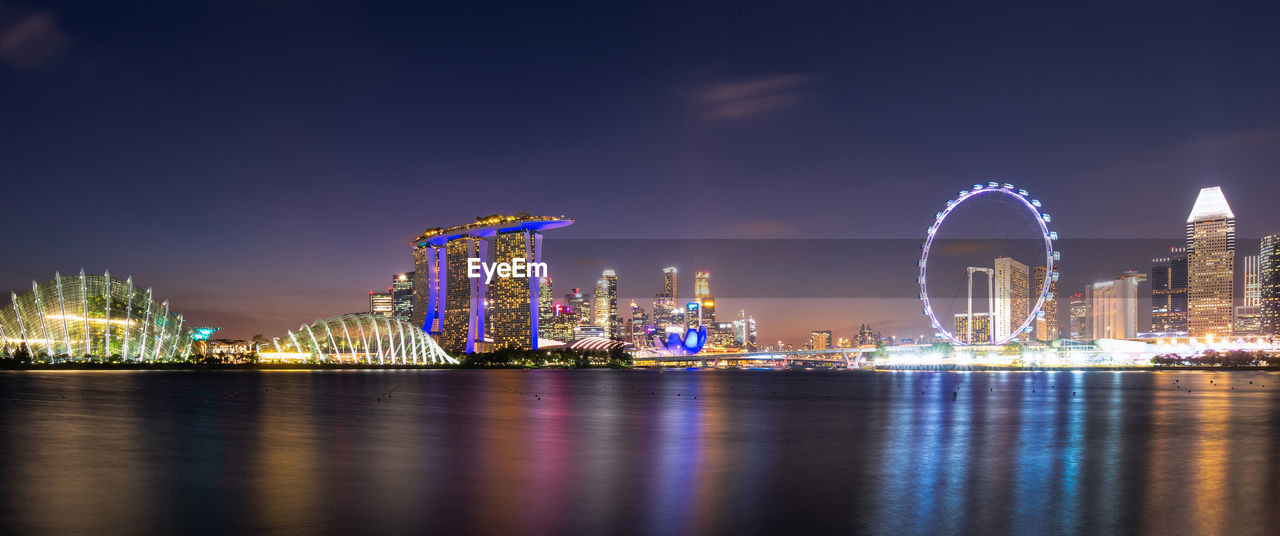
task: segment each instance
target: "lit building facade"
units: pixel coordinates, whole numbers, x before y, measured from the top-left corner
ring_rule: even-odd
[[[103,275],[86,275],[83,270],[76,276],[62,276],[56,272],[54,279],[40,283],[32,282],[32,290],[21,294],[11,293],[11,302],[0,310],[0,346],[12,354],[25,345],[32,356],[103,359],[117,356],[124,361],[164,361],[188,358],[193,343],[189,331],[183,329],[183,316],[171,312],[168,300],[156,304],[150,288],[144,289],[135,285],[131,277],[122,280],[111,277],[108,271]]]
[[[676,267],[668,267],[663,269],[664,279],[664,285],[663,294],[672,299],[673,303],[678,303],[678,271]]]
[[[1069,336],[1071,340],[1086,340],[1090,338],[1092,333],[1088,323],[1089,318],[1087,302],[1083,293],[1075,293],[1069,297]]]
[[[1169,256],[1153,259],[1153,266],[1150,273],[1150,279],[1152,290],[1151,331],[1159,333],[1187,333],[1187,304],[1188,260],[1186,248],[1172,247]]]
[[[605,338],[620,339],[619,318],[617,312],[617,277],[614,270],[607,269],[602,272],[601,278],[597,280],[595,291],[593,295],[592,324],[605,329]]]
[[[541,237],[543,231],[570,225],[574,220],[561,216],[538,216],[522,213],[511,216],[499,215],[477,218],[476,222],[449,228],[430,228],[413,241],[415,261],[413,323],[434,336],[447,351],[472,353],[491,335],[495,346],[537,349],[541,277],[549,274],[538,273],[523,277],[494,277],[492,284],[487,284],[485,277],[469,278],[470,259],[475,259],[487,265],[512,262],[514,258],[523,258],[526,265],[541,262]]]
[[[648,346],[649,318],[644,309],[640,307],[634,301],[630,303],[631,315],[628,333],[629,339],[632,344],[638,347],[644,347]]]
[[[550,329],[557,313],[554,301],[553,284],[550,276],[544,276],[538,280],[539,287],[538,296],[539,332],[536,336],[543,337],[543,333]]]
[[[1188,335],[1193,338],[1230,336],[1233,332],[1234,314],[1234,289],[1235,217],[1219,187],[1201,189],[1187,221],[1188,282]]]
[[[716,324],[716,303],[714,297],[712,297],[710,287],[710,273],[706,271],[695,272],[694,299],[699,305],[699,316],[688,323],[695,329],[702,326],[708,326],[709,330],[713,329]]]
[[[881,337],[880,333],[872,329],[869,324],[862,323],[859,328],[859,332],[857,338],[857,344],[860,346],[874,346],[881,341]]]
[[[1028,317],[1030,312],[1030,280],[1028,266],[1008,257],[1001,257],[994,260],[995,307],[992,325],[995,340],[1000,340],[1014,333]],[[1017,339],[1023,340],[1027,338],[1025,333],[1019,333]]]
[[[580,324],[589,322],[589,301],[580,288],[573,288],[571,293],[565,294],[566,305],[568,309],[568,314],[572,316],[574,323]]]
[[[1261,305],[1260,280],[1260,256],[1257,255],[1243,257],[1243,305],[1247,307],[1257,307]]]
[[[658,331],[665,332],[672,328],[682,327],[684,323],[683,316],[678,299],[678,271],[676,267],[665,267],[663,271],[663,291],[655,295],[653,307],[654,324]]]
[[[758,348],[757,341],[757,327],[755,319],[746,315],[745,310],[739,310],[737,319],[733,323],[734,340],[736,345],[749,351],[754,351]]]
[[[1059,338],[1059,330],[1057,301],[1057,281],[1052,279],[1046,266],[1036,266],[1033,270],[1033,281],[1030,290],[1032,300],[1038,298],[1040,292],[1044,287],[1045,279],[1049,277],[1049,293],[1042,307],[1043,316],[1037,318],[1033,325],[1036,340],[1051,341]]]
[[[562,305],[558,304],[554,306],[554,314],[549,323],[540,323],[540,338],[562,342],[572,342],[574,339],[574,329],[579,323],[577,317],[571,314],[567,308]]]
[[[1262,332],[1261,315],[1260,255],[1243,257],[1243,305],[1235,307],[1235,315],[1233,329],[1235,335],[1257,335]]]
[[[822,331],[812,331],[810,336],[809,347],[814,350],[824,350],[833,347],[832,338],[832,333],[826,329]]]
[[[1094,283],[1086,288],[1086,299],[1088,303],[1089,321],[1092,330],[1091,339],[1132,339],[1137,337],[1138,283],[1146,279],[1146,275],[1135,271],[1129,271],[1114,280]]]
[[[973,324],[972,339],[969,338],[968,313],[958,313],[954,315],[955,319],[955,334],[964,344],[985,343],[990,341],[990,335],[991,317],[990,313],[973,313]]]
[[[394,312],[394,300],[392,292],[371,292],[369,294],[369,314],[385,316],[393,316]]]
[[[1257,306],[1236,306],[1235,311],[1234,326],[1233,324],[1234,335],[1258,335],[1262,333],[1261,318],[1262,320],[1261,308]]]
[[[715,325],[713,330],[709,326],[708,333],[708,345],[717,348],[725,349],[728,348],[740,348],[735,338],[734,323],[730,322],[720,322]]]
[[[1280,335],[1280,234],[1272,234],[1262,238],[1260,243],[1259,270],[1260,332],[1271,336]]]
[[[539,309],[542,302],[540,294],[542,280],[546,273],[539,277],[494,277],[488,285],[487,326],[495,348],[538,349],[537,340],[541,315]],[[542,249],[542,234],[522,227],[515,229],[500,229],[496,235],[489,239],[492,246],[492,263],[512,263],[518,258],[530,263],[541,263]]]
[[[412,320],[413,306],[413,298],[414,272],[409,272],[393,275],[391,289],[393,301],[393,316],[406,321]]]

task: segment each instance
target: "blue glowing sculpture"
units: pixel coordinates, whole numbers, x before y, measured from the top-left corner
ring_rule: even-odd
[[[682,338],[676,333],[669,333],[665,345],[665,349],[675,355],[692,355],[696,354],[702,350],[707,338],[707,333],[704,325],[696,330],[687,330]]]

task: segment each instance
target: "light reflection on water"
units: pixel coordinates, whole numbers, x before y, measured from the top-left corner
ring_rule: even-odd
[[[539,534],[738,534],[800,531],[886,533],[1108,533],[1121,532],[1274,534],[1280,526],[1280,374],[1269,372],[1163,372],[879,373],[592,371],[104,372],[0,373],[0,533],[70,533],[401,532]]]

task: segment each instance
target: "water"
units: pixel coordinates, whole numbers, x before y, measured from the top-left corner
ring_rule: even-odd
[[[0,534],[160,533],[509,534],[996,533],[1276,534],[1280,525],[1280,372],[1155,372],[870,373],[701,371],[513,371],[0,372]]]

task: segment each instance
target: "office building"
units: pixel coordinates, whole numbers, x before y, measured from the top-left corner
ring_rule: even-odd
[[[733,328],[735,344],[739,347],[750,351],[754,351],[758,348],[757,341],[757,327],[755,319],[746,315],[745,310],[739,310],[737,318],[733,323]]]
[[[1280,234],[1272,234],[1262,238],[1260,243],[1259,272],[1260,332],[1272,336],[1280,336]]]
[[[573,288],[571,293],[565,295],[567,314],[573,317],[574,321],[578,324],[589,323],[590,316],[589,311],[590,300],[589,295],[585,295],[580,288]]]
[[[990,313],[973,313],[973,331],[969,332],[968,319],[970,315],[966,313],[958,313],[954,315],[955,319],[954,332],[957,338],[961,340],[964,344],[981,344],[990,342],[990,335],[991,317]]]
[[[596,284],[595,290],[593,295],[592,324],[605,329],[605,337],[613,339],[620,339],[619,319],[617,312],[617,277],[614,270],[605,269]]]
[[[409,272],[393,275],[391,289],[393,304],[393,315],[399,319],[407,321],[411,320],[413,308],[413,296],[414,272]]]
[[[629,328],[626,333],[629,341],[638,347],[646,347],[651,345],[648,342],[650,325],[648,316],[643,308],[639,307],[637,303],[633,301],[630,304],[631,315],[628,324]]]
[[[369,314],[384,316],[394,316],[394,301],[392,292],[386,292],[369,292]]]
[[[574,328],[579,325],[577,317],[571,314],[567,308],[561,304],[555,304],[553,307],[553,315],[549,323],[543,324],[540,323],[540,338],[562,342],[572,342],[574,339]]]
[[[833,347],[832,340],[832,333],[829,331],[823,330],[825,331],[812,331],[811,334],[809,344],[809,348],[815,350],[824,350]]]
[[[992,324],[995,340],[1004,339],[1019,329],[1030,313],[1030,279],[1028,266],[1008,257],[1001,257],[994,260],[995,307]],[[1027,340],[1026,333],[1018,333],[1016,340]]]
[[[1150,273],[1150,279],[1152,290],[1151,331],[1159,333],[1185,334],[1187,330],[1187,292],[1188,258],[1185,248],[1171,247],[1169,256],[1153,259],[1153,266]]]
[[[1262,333],[1262,319],[1261,308],[1258,306],[1242,306],[1235,307],[1235,314],[1233,328],[1233,335],[1238,336],[1247,336],[1258,335]]]
[[[1234,290],[1235,218],[1220,187],[1202,188],[1187,220],[1188,286],[1188,335],[1193,338],[1230,336],[1233,331],[1234,309]]]
[[[860,324],[857,342],[859,346],[875,346],[881,339],[880,333],[874,330],[866,323]]]
[[[1257,335],[1262,333],[1261,315],[1260,255],[1242,257],[1243,279],[1243,305],[1235,307],[1233,330],[1234,335]]]
[[[1086,297],[1092,339],[1132,339],[1137,337],[1138,283],[1146,279],[1146,274],[1131,270],[1126,272],[1114,280],[1094,283],[1086,287]]]
[[[1257,255],[1243,257],[1243,306],[1248,307],[1258,307],[1261,305],[1260,280],[1260,256]]]
[[[675,267],[667,267],[663,269],[664,279],[664,283],[663,294],[672,299],[673,303],[679,303],[678,299],[677,268]]]
[[[1051,341],[1059,338],[1057,298],[1057,281],[1052,278],[1047,267],[1042,265],[1033,268],[1033,281],[1030,291],[1030,299],[1038,299],[1047,277],[1049,285],[1049,290],[1041,309],[1043,316],[1038,316],[1033,325],[1036,340]]]
[[[653,312],[654,324],[659,332],[671,331],[675,328],[684,328],[684,317],[681,305],[678,301],[677,271],[676,267],[668,267],[663,269],[663,291],[655,295]]]
[[[696,328],[700,326],[707,326],[712,327],[716,325],[715,306],[716,303],[714,297],[712,297],[710,287],[710,273],[705,271],[700,271],[695,273],[694,299],[699,305],[697,318],[691,319],[688,323],[691,327]]]
[[[1088,322],[1089,318],[1087,302],[1083,293],[1075,293],[1069,297],[1069,339],[1080,341],[1090,339],[1092,334],[1091,329]]]
[[[553,285],[550,276],[545,276],[539,279],[538,303],[539,319],[539,328],[540,332],[538,336],[542,337],[541,332],[549,329],[555,318],[557,312],[554,303]]]

